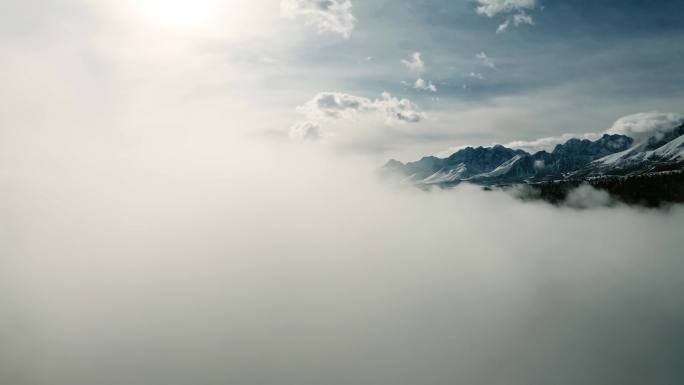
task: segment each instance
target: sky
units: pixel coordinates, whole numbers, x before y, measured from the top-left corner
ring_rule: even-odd
[[[568,134],[601,133],[622,117],[646,112],[681,113],[684,49],[681,44],[684,28],[677,18],[683,9],[679,1],[604,1],[600,2],[539,0],[417,1],[289,0],[277,1],[160,0],[83,2],[74,0],[3,1],[0,40],[5,87],[2,96],[6,110],[31,112],[32,106],[44,103],[67,120],[69,113],[58,106],[71,97],[92,115],[134,114],[146,108],[176,105],[208,118],[204,126],[225,124],[228,131],[269,137],[273,140],[317,141],[340,152],[361,153],[381,161],[393,156],[405,160],[464,146],[529,141]],[[104,136],[129,131],[133,122],[112,122],[109,131],[101,126]],[[337,105],[345,94],[361,105]],[[3,114],[3,126],[16,126],[11,114]],[[313,105],[320,95],[329,108]]]
[[[520,201],[506,193],[461,186],[452,190],[426,191],[379,181],[377,169],[390,158],[409,160],[469,145],[513,144],[530,150],[550,146],[572,134],[590,138],[608,131],[642,138],[682,121],[683,33],[681,1],[608,1],[496,0],[461,1],[251,0],[0,0],[0,383],[15,385],[415,385],[680,384],[684,376],[682,241],[684,210],[680,204],[653,210],[624,205],[587,186],[569,194],[570,207]]]

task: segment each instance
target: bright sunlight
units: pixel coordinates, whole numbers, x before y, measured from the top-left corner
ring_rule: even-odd
[[[217,4],[216,0],[143,0],[138,4],[147,20],[155,24],[166,28],[177,29],[192,29],[202,27],[211,22],[213,16],[217,10]]]

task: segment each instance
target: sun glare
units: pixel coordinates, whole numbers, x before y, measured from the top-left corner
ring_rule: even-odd
[[[205,26],[211,22],[213,14],[216,10],[216,0],[143,0],[139,4],[146,19],[155,24],[166,28],[181,29],[191,29]]]

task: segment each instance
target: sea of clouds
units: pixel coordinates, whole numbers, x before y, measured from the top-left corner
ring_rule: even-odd
[[[36,385],[161,385],[188,384],[277,385],[550,384],[674,384],[682,380],[684,290],[681,228],[684,223],[684,208],[676,206],[664,211],[617,206],[578,210],[519,200],[502,192],[484,192],[468,185],[453,190],[428,192],[385,184],[374,174],[377,164],[312,146],[239,138],[224,148],[167,141],[163,155],[151,151],[157,144],[117,160],[103,161],[84,145],[82,158],[74,151],[47,150],[44,161],[26,160],[3,168],[0,227],[0,383]]]
[[[125,3],[103,1],[83,10],[79,3],[25,1],[10,5],[0,35],[1,102],[0,125],[0,385],[345,385],[670,385],[684,382],[684,278],[684,207],[650,210],[613,205],[604,208],[605,196],[588,189],[574,194],[570,206],[592,207],[584,210],[521,201],[503,192],[485,192],[470,186],[428,192],[383,182],[376,174],[382,162],[318,143],[297,143],[284,138],[294,116],[270,105],[293,109],[309,96],[277,95],[269,88],[273,77],[248,81],[260,71],[228,64],[225,53],[212,44],[138,25],[110,10]],[[307,18],[315,27],[351,31],[346,1],[325,2],[339,17],[325,25],[310,1],[298,3],[294,18]],[[411,111],[411,104],[389,96],[369,102],[374,112]],[[358,135],[375,135],[367,126],[357,124]],[[250,24],[243,14],[232,11],[233,21]],[[36,11],[29,24],[22,16]],[[280,128],[280,135],[262,134]],[[254,93],[253,82],[265,89]],[[643,129],[629,120],[625,126]],[[260,30],[262,23],[244,27]],[[315,132],[313,123],[303,133]]]

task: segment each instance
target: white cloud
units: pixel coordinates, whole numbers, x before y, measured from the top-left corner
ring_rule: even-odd
[[[382,114],[387,123],[402,122],[417,122],[421,120],[425,117],[424,113],[420,112],[418,106],[407,99],[399,99],[386,92],[382,93],[381,98],[374,100],[344,93],[334,92],[321,92],[312,99],[303,105],[297,108],[297,111],[307,116],[310,120],[314,121],[332,119],[347,119],[360,112],[373,111]]]
[[[492,69],[495,69],[496,67],[495,63],[491,60],[485,52],[481,52],[476,55],[477,60],[478,59],[479,59],[481,64]]]
[[[297,111],[305,115],[311,120],[315,121],[322,120],[331,119],[348,118],[360,111],[365,111],[375,109],[374,103],[370,99],[344,93],[336,92],[321,92],[316,95],[309,101],[297,108]]]
[[[608,206],[615,203],[609,193],[603,190],[597,189],[589,185],[582,185],[577,188],[569,192],[566,198],[565,205],[573,208],[584,209],[589,209]]]
[[[684,123],[684,115],[675,113],[645,112],[626,116],[619,119],[614,123],[612,127],[602,133],[594,133],[574,134],[570,133],[559,136],[542,138],[530,141],[517,141],[511,142],[505,145],[507,147],[521,149],[531,153],[544,150],[549,152],[553,150],[556,145],[564,143],[573,138],[596,140],[600,138],[603,134],[615,134],[624,135],[633,138],[637,143],[653,136],[662,135]]]
[[[419,111],[419,107],[407,99],[399,99],[386,92],[382,92],[382,98],[374,102],[376,109],[384,115],[387,124],[406,122],[415,123],[425,119],[425,114]]]
[[[501,15],[505,15],[506,19],[497,29],[497,33],[506,32],[511,25],[516,27],[525,24],[530,25],[534,25],[534,19],[525,11],[531,11],[538,7],[538,0],[477,0],[478,4],[477,11],[478,14],[492,18]]]
[[[684,122],[684,115],[676,113],[644,112],[623,117],[617,120],[610,129],[606,132],[610,134],[620,134],[629,136],[633,138],[637,141],[643,140],[655,135],[666,133]]]
[[[321,139],[321,128],[319,124],[315,122],[309,121],[305,121],[294,124],[291,128],[289,133],[289,137],[294,140],[301,141],[315,141]]]
[[[409,60],[403,59],[401,62],[409,69],[417,72],[421,72],[425,70],[425,64],[421,56],[421,52],[415,52],[409,56]]]
[[[437,92],[437,88],[436,87],[432,82],[420,78],[415,81],[413,88],[418,89],[416,90],[426,91]]]
[[[484,78],[483,74],[474,72],[470,72],[468,75],[468,77],[473,78],[480,80],[484,80]]]
[[[302,18],[308,24],[316,27],[319,33],[329,32],[338,34],[345,38],[349,38],[355,26],[355,18],[352,13],[352,5],[351,0],[281,0],[281,12],[284,17],[291,18]]]
[[[500,14],[505,14],[523,11],[524,10],[531,10],[535,9],[538,3],[537,0],[476,0],[480,4],[477,8],[477,13],[491,18]]]
[[[497,29],[497,33],[501,33],[506,32],[511,24],[517,27],[522,24],[533,25],[535,24],[533,19],[528,13],[521,12],[521,13],[514,15],[508,17],[505,22],[500,25]]]
[[[681,326],[684,321],[681,239],[684,207],[646,211],[621,206],[578,213],[540,203],[522,203],[497,190],[486,193],[473,186],[425,192],[379,183],[370,163],[338,152],[275,145],[252,138],[218,142],[216,153],[203,146],[188,146],[185,133],[164,132],[176,151],[152,170],[130,161],[86,164],[61,148],[36,149],[55,152],[50,159],[63,168],[58,175],[44,163],[2,164],[3,175],[24,173],[22,177],[3,178],[1,228],[6,229],[0,242],[2,331],[14,329],[19,333],[2,333],[1,384],[81,385],[85,384],[174,385],[191,383],[202,372],[200,383],[240,385],[325,384],[413,385],[418,384],[454,384],[627,384],[680,378]],[[79,146],[112,152],[111,143],[75,136]],[[159,155],[141,151],[140,161],[149,162]],[[150,356],[148,362],[138,366],[140,351]]]
[[[408,99],[395,97],[384,91],[379,99],[372,100],[367,98],[339,92],[320,92],[309,101],[297,108],[297,112],[305,115],[308,121],[295,124],[290,130],[290,138],[298,140],[316,140],[323,136],[323,130],[320,125],[320,121],[340,120],[353,118],[357,114],[365,112],[375,112],[384,119],[385,124],[390,125],[398,123],[415,123],[425,119],[426,115],[420,111],[419,107]]]

